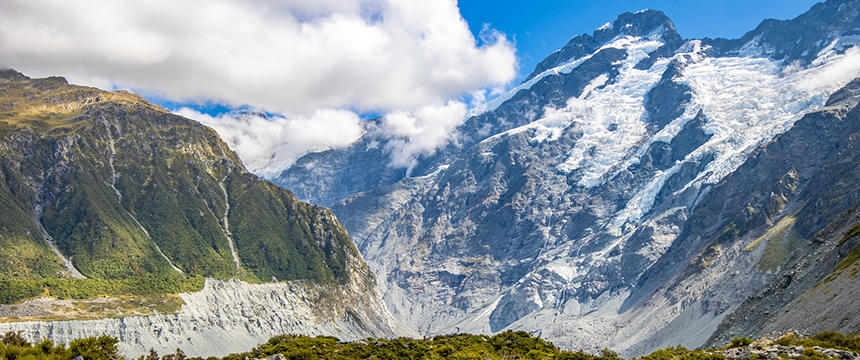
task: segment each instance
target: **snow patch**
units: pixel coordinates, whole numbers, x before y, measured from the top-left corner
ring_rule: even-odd
[[[37,204],[34,209],[33,215],[35,224],[39,230],[52,251],[55,255],[59,257],[66,269],[67,275],[73,278],[84,279],[87,278],[79,272],[74,266],[70,259],[62,254],[56,244],[52,236],[47,231],[41,221],[41,219],[43,212],[43,205],[39,204],[39,192],[37,192]]]
[[[770,59],[737,57],[721,58],[708,58],[698,63],[690,64],[683,72],[683,81],[693,89],[693,98],[688,115],[701,109],[708,120],[703,129],[714,136],[691,156],[696,156],[707,150],[717,155],[703,174],[707,174],[706,183],[715,183],[738,167],[752,150],[788,129],[805,114],[824,105],[829,95],[860,74],[860,52],[855,48],[851,51],[836,57],[824,65],[787,74],[781,72],[781,63]],[[816,81],[823,78],[829,81]]]
[[[221,190],[224,198],[225,204],[225,209],[223,215],[223,230],[228,241],[228,245],[232,255],[237,271],[241,266],[239,257],[234,243],[232,234],[229,229],[229,222],[228,218],[230,209],[230,202],[228,193],[225,184],[225,182],[230,173],[229,171],[219,182],[219,187]]]

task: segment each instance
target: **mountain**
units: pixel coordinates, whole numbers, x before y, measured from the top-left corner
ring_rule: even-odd
[[[802,286],[772,305],[798,313],[797,296],[829,274],[855,241],[852,236],[834,251],[831,243],[853,219],[850,211],[858,205],[857,140],[856,77],[860,75],[860,1],[829,0],[790,21],[767,20],[740,39],[682,39],[669,18],[655,9],[624,14],[590,34],[579,35],[541,62],[521,85],[472,111],[447,146],[419,160],[410,173],[390,167],[384,136],[371,131],[350,147],[306,155],[274,181],[288,188],[301,189],[298,197],[328,205],[345,226],[377,278],[390,311],[423,335],[455,332],[496,333],[509,329],[530,331],[569,349],[600,343],[632,356],[677,343],[692,347],[739,334],[807,327],[790,321],[753,320],[755,327],[739,324],[749,301],[791,269],[809,268],[797,262],[798,256],[811,265],[828,256],[835,257],[803,279]],[[839,289],[853,289],[855,279],[840,272]],[[355,172],[351,161],[367,165],[373,171]],[[833,325],[842,320],[830,318],[811,330]],[[858,331],[850,320],[842,331]],[[856,319],[856,308],[842,315]]]
[[[374,277],[342,226],[328,209],[301,202],[290,192],[252,175],[213,130],[152,104],[137,95],[122,91],[110,92],[69,84],[62,78],[31,79],[11,69],[0,72],[0,256],[0,292],[2,328],[23,329],[36,338],[46,334],[55,339],[85,335],[98,328],[124,339],[136,339],[134,351],[144,352],[151,346],[174,348],[177,342],[194,347],[212,341],[210,332],[232,334],[236,343],[234,351],[284,332],[320,333],[354,338],[395,333],[384,306],[376,297]],[[129,295],[144,298],[181,292],[184,304],[177,314],[195,321],[177,322],[174,316],[150,315],[151,309],[134,309],[134,314],[156,317],[94,321],[89,328],[74,322],[41,322],[46,319],[75,318],[79,315],[53,311],[52,301],[61,307],[100,296],[112,297],[98,309],[122,305]],[[171,336],[161,333],[170,328]]]
[[[760,177],[787,171],[774,171],[775,166],[795,170],[798,181],[793,203],[783,207],[784,220],[777,221],[776,211],[767,215],[775,225],[760,266],[775,271],[772,260],[785,261],[765,287],[745,300],[720,326],[709,340],[709,344],[714,344],[742,333],[763,334],[794,328],[806,332],[830,330],[857,329],[860,325],[860,305],[854,300],[860,284],[857,278],[860,254],[860,210],[857,183],[860,173],[856,161],[860,156],[857,140],[860,136],[860,79],[855,79],[846,87],[834,94],[823,109],[804,116],[795,126],[759,152],[758,157],[763,160],[754,165],[762,170],[749,172]],[[818,149],[831,149],[829,160],[808,155],[820,152],[809,151],[810,147]],[[801,246],[797,242],[798,232],[812,240]],[[840,214],[835,213],[853,204],[852,208]]]

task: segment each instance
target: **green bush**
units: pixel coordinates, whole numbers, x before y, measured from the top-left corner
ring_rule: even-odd
[[[735,337],[731,339],[731,343],[730,348],[742,347],[750,345],[753,343],[753,340],[747,337]]]
[[[98,360],[107,359],[111,360],[118,359],[122,359],[116,346],[118,342],[117,339],[104,335],[93,339],[93,337],[75,340],[70,345],[71,354],[75,357],[80,356],[85,360]]]
[[[830,358],[829,357],[825,355],[818,352],[811,348],[805,348],[800,357],[798,357],[798,360],[827,360]]]
[[[67,360],[73,358],[72,353],[62,344],[57,345],[49,340],[44,340],[35,345],[33,345],[23,339],[20,333],[8,332],[2,336],[2,341],[0,341],[0,359],[13,360],[22,359],[20,360],[28,359]]]
[[[795,334],[791,333],[784,335],[778,339],[773,342],[776,345],[788,346],[792,346],[796,344],[797,342],[801,340],[801,338]]]
[[[2,342],[6,345],[21,347],[29,347],[32,345],[25,340],[21,334],[21,331],[17,332],[11,332],[11,331],[4,334],[2,338]]]

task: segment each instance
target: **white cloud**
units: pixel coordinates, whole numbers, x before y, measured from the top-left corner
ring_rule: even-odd
[[[232,149],[236,151],[249,170],[267,178],[275,177],[285,168],[292,164],[296,159],[308,151],[320,150],[348,145],[363,134],[364,130],[358,116],[350,111],[336,110],[319,110],[311,116],[297,116],[289,118],[280,116],[270,117],[261,114],[251,113],[224,114],[214,117],[189,108],[181,108],[175,113],[198,121],[215,129]]]
[[[276,7],[263,2],[222,0],[158,1],[55,1],[10,0],[0,3],[1,62],[29,73],[42,74],[66,74],[71,79],[85,82],[94,78],[109,78],[117,85],[149,90],[176,100],[210,99],[236,105],[251,105],[283,113],[312,112],[320,108],[355,107],[361,110],[383,110],[443,101],[474,89],[506,83],[513,78],[515,58],[511,44],[501,35],[494,33],[488,37],[491,44],[479,48],[453,1],[404,1],[396,0],[304,2],[288,2]],[[303,19],[308,12],[315,15]]]
[[[399,112],[390,113],[383,118],[382,125],[383,130],[396,138],[388,142],[387,148],[391,156],[391,166],[406,167],[408,175],[417,162],[417,158],[422,155],[426,156],[433,155],[438,148],[447,144],[451,139],[452,134],[458,125],[462,123],[465,118],[467,109],[464,103],[456,101],[451,101],[443,106],[425,106],[411,113]]]
[[[415,1],[411,0],[284,0],[276,2],[257,0],[76,0],[4,0],[0,2],[0,65],[10,66],[31,76],[62,75],[74,83],[135,89],[179,102],[213,101],[233,106],[248,106],[291,117],[319,118],[321,109],[347,109],[357,112],[415,112],[425,108],[445,108],[448,101],[486,89],[500,89],[513,79],[517,70],[513,44],[503,35],[486,26],[477,41],[460,15],[456,0]],[[221,118],[221,128],[264,125],[256,122],[240,122],[227,127],[228,116]],[[429,131],[450,128],[447,123],[432,126],[422,121],[420,127]],[[412,138],[410,146],[426,152],[425,140]],[[429,134],[433,144],[443,135]],[[245,154],[244,161],[263,161]],[[255,129],[242,129],[249,134],[260,133]]]
[[[832,54],[826,54],[816,61],[823,63],[830,61],[817,76],[811,77],[803,80],[799,85],[801,89],[808,90],[812,90],[843,83],[844,79],[852,79],[856,76],[858,68],[860,70],[860,46],[855,46],[848,49],[842,55]]]

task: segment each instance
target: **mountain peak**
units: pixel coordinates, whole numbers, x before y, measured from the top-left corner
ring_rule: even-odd
[[[537,65],[534,71],[526,78],[524,82],[543,72],[572,60],[592,53],[616,37],[623,35],[642,37],[652,35],[656,32],[660,32],[660,38],[667,44],[674,46],[679,46],[683,40],[677,32],[673,23],[661,10],[644,9],[633,13],[627,12],[620,15],[612,22],[608,22],[594,31],[591,35],[584,34],[573,37],[565,46],[551,54]]]
[[[645,9],[632,13],[626,12],[618,16],[614,22],[605,24],[603,27],[597,29],[592,36],[597,37],[602,37],[608,35],[612,37],[622,34],[637,36],[644,36],[658,29],[662,26],[664,30],[677,34],[673,22],[662,11],[649,9]]]

